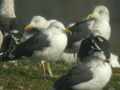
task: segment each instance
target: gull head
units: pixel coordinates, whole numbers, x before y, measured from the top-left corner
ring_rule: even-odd
[[[70,33],[72,31],[67,28],[65,28],[64,24],[61,22],[54,19],[52,19],[48,21],[51,28],[51,26],[53,26],[57,29],[61,30],[67,33]]]
[[[96,6],[93,11],[90,15],[88,15],[87,19],[91,19],[100,20],[105,20],[109,22],[109,17],[110,19],[109,12],[109,11],[107,7],[103,5],[99,5],[101,6]]]
[[[65,29],[65,27],[63,23],[59,21],[52,19],[54,20],[50,20],[48,21],[49,23],[49,28],[52,28],[53,27],[59,30],[64,31]]]
[[[34,16],[31,21],[25,28],[25,30],[31,30],[32,28],[36,28],[41,30],[42,29],[46,29],[48,26],[49,25],[48,22],[44,17],[40,16]]]

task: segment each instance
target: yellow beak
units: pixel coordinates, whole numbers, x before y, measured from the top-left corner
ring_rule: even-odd
[[[94,13],[89,14],[86,19],[88,20],[93,19],[95,19],[96,15],[97,17],[96,13],[92,12]]]
[[[67,28],[63,31],[65,31],[67,33],[71,32],[71,30]]]
[[[29,30],[33,27],[31,26],[33,25],[29,24],[25,26],[24,30]]]

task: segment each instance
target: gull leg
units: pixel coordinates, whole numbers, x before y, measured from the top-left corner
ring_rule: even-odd
[[[41,63],[43,70],[43,74],[45,78],[47,75],[46,73],[45,62],[46,61],[42,60]]]
[[[47,62],[47,66],[48,74],[51,76],[49,77],[54,77],[51,67],[49,62]]]

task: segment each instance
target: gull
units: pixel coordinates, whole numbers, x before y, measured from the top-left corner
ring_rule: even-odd
[[[93,19],[91,20],[90,20],[87,22],[88,28],[92,33],[92,34],[97,35],[99,35],[103,37],[108,40],[109,40],[111,36],[111,32],[110,19],[110,13],[107,7],[102,5],[98,6],[96,6],[95,9],[94,9],[92,14],[88,15],[87,19]],[[119,60],[117,55],[116,55],[113,53],[111,53],[111,57],[110,60],[112,67],[120,67],[120,64],[118,60]]]
[[[98,35],[103,37],[108,40],[109,40],[109,39],[111,35],[111,30],[110,21],[109,10],[107,9],[108,8],[102,5],[98,6],[97,6],[92,10],[94,11],[90,14],[82,21],[74,23],[71,25],[71,23],[68,27],[68,29],[70,29],[73,33],[69,35],[70,40],[67,42],[71,44],[70,45],[69,47],[70,47],[74,46],[77,42],[81,42],[79,41],[81,40],[88,36],[92,34],[94,35]]]
[[[110,21],[109,10],[107,9],[108,8],[102,5],[98,6],[96,6],[93,10],[91,14],[89,14],[86,18],[79,22],[75,22],[69,25],[68,28],[68,29],[72,31],[72,33],[68,34],[68,44],[67,48],[68,50],[70,49],[74,50],[75,54],[78,52],[81,41],[83,39],[92,34],[97,35],[99,35],[103,37],[108,40],[110,38],[111,32]],[[77,57],[74,57],[73,52],[71,53],[64,53],[62,58],[67,60],[68,59],[64,57],[67,55],[68,56],[69,54],[69,57],[73,57],[73,59],[75,58]],[[75,63],[77,60],[75,59]]]
[[[77,51],[78,52],[81,41],[83,39],[88,36],[92,34],[94,35],[98,35],[103,37],[108,40],[110,39],[111,35],[110,17],[110,13],[108,8],[107,7],[103,5],[98,5],[100,6],[96,6],[93,10],[92,13],[91,13],[83,20],[79,22],[73,23],[68,26],[68,30],[69,29],[73,32],[69,34],[68,35],[68,46],[67,46],[68,48],[66,49],[74,49],[76,55]],[[119,61],[118,60],[118,56],[111,52],[111,56],[110,60],[112,67],[120,67]],[[77,61],[75,58],[75,62]],[[67,61],[69,61],[68,58]],[[66,57],[61,57],[64,58]],[[63,56],[65,56],[64,54]]]
[[[108,40],[110,39],[111,33],[110,18],[110,13],[107,7],[102,5],[98,5],[100,6],[96,6],[90,14],[84,19],[82,21],[71,24],[67,27],[70,29],[72,29],[73,33],[75,31],[76,33],[76,31],[80,32],[86,36],[91,33],[95,35],[98,35],[103,37]]]
[[[73,68],[69,70],[67,74],[64,75],[57,80],[54,85],[53,90],[102,90],[110,80],[112,73],[111,65],[109,63],[110,53],[110,49],[109,42],[107,40],[100,36],[90,36],[86,38],[81,42],[81,45],[78,54],[78,59],[80,59],[80,62],[76,65],[72,67]]]
[[[111,33],[110,18],[110,14],[108,8],[106,6],[100,5],[101,6],[96,6],[93,11],[90,15],[88,15],[87,19],[92,19],[87,22],[88,28],[92,33],[92,34],[101,36],[108,40],[110,39]]]
[[[11,53],[13,57],[12,58],[8,56],[7,58],[10,59],[15,59],[25,56],[23,57],[28,57],[34,62],[43,60],[49,62],[54,62],[58,61],[60,56],[63,52],[66,47],[67,43],[67,36],[66,34],[64,25],[59,21],[55,21],[57,20],[50,22],[52,23],[48,23],[48,22],[45,18],[38,16],[34,17],[33,18],[30,23],[30,24],[26,26],[24,32],[25,30],[25,35],[22,35],[26,37],[22,40],[22,43],[17,46],[15,50]],[[53,77],[53,75],[50,76]]]

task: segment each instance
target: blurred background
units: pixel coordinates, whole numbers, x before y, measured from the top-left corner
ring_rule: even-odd
[[[111,42],[113,51],[117,53],[120,57],[120,29],[119,31],[120,25],[120,0],[15,0],[15,4],[16,14],[17,18],[21,20],[17,22],[20,24],[30,20],[32,17],[36,15],[40,15],[45,17],[48,19],[57,19],[65,23],[77,21],[80,21],[81,19],[86,17],[96,5],[103,5],[107,6],[110,11],[111,22],[112,32]],[[43,79],[43,73],[42,69],[39,64],[40,63],[28,62],[30,61],[29,58],[28,59],[18,60],[15,62],[4,62],[0,63],[0,90],[51,90],[51,88],[56,79]],[[118,68],[119,69],[115,71],[119,72],[117,74],[113,74],[113,76],[111,79],[110,83],[106,86],[104,90],[120,90],[120,69]],[[62,75],[67,72],[67,70],[71,68],[71,65],[66,64],[61,62],[58,63],[52,63],[52,69],[55,75],[61,76]]]
[[[113,50],[120,55],[120,29],[119,31],[120,25],[120,0],[15,0],[16,13],[18,18],[30,18],[35,15],[40,15],[46,17],[48,19],[57,19],[61,21],[66,22],[78,21],[87,16],[96,5],[105,5],[109,8],[110,12],[111,21],[112,33],[111,41],[112,47]]]

